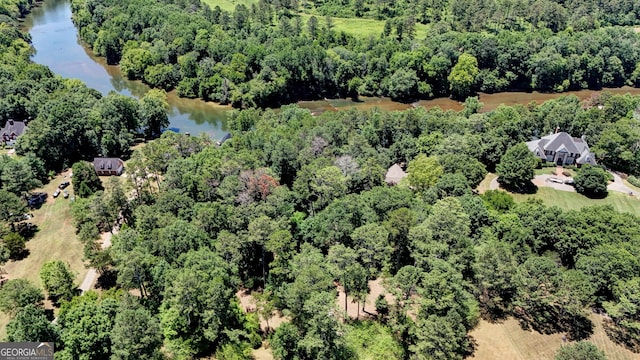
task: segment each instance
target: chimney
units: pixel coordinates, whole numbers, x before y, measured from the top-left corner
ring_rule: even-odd
[[[560,128],[561,127],[557,126],[555,132],[557,134],[559,132]]]
[[[14,125],[14,120],[13,119],[9,119],[9,121],[8,119],[9,125]]]

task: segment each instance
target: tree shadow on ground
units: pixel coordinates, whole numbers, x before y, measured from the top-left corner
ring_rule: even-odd
[[[616,323],[610,319],[605,319],[603,322],[603,326],[606,334],[612,341],[626,348],[635,353],[640,353],[640,339],[638,336],[638,331],[633,329],[625,329],[624,327],[616,325]]]
[[[594,328],[593,322],[586,316],[582,314],[576,315],[568,315],[553,314],[555,315],[536,318],[533,316],[521,316],[517,317],[522,329],[527,331],[534,330],[542,334],[547,334],[566,333],[569,340],[576,341],[587,339],[593,334]],[[547,315],[555,313],[553,312],[546,312]]]
[[[529,194],[529,195],[537,193],[539,187],[532,182],[528,182],[526,185],[519,187],[509,186],[504,184],[500,184],[501,187],[510,192],[521,194]]]
[[[95,287],[103,290],[107,290],[116,287],[117,276],[117,272],[112,269],[108,269],[103,272],[97,279]]]
[[[30,250],[25,248],[26,249],[24,249],[10,258],[10,259],[14,261],[18,261],[22,260],[26,258],[30,255]]]

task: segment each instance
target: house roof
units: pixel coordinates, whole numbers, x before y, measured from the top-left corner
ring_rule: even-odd
[[[586,163],[595,164],[595,157],[593,153],[591,153],[587,143],[583,138],[575,138],[565,132],[559,132],[557,133],[548,135],[536,140],[527,142],[527,145],[530,151],[534,152],[535,155],[543,159],[546,159],[545,151],[561,152],[571,153],[580,155],[576,162],[580,164]]]
[[[17,137],[23,134],[24,131],[26,127],[25,123],[21,121],[8,120],[5,124],[5,125],[0,131],[0,137],[7,135],[9,136],[14,135]]]
[[[96,172],[107,171],[116,171],[121,170],[124,166],[124,162],[119,158],[94,158],[93,163],[94,168]]]
[[[393,164],[388,170],[385,177],[385,181],[390,185],[395,184],[397,184],[404,178],[409,175],[401,168],[401,166],[397,164]]]

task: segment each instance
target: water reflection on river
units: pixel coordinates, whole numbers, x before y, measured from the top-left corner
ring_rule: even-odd
[[[69,0],[45,0],[25,19],[24,25],[29,30],[36,53],[32,58],[34,62],[48,66],[53,72],[66,78],[76,78],[81,80],[90,87],[98,90],[103,94],[113,91],[129,96],[142,97],[150,88],[139,81],[131,81],[122,75],[118,66],[108,66],[103,58],[94,57],[90,50],[81,45],[78,38],[78,32],[71,20],[71,10]],[[182,132],[189,132],[195,135],[204,133],[213,138],[221,138],[225,131],[226,113],[230,107],[195,99],[179,98],[174,91],[168,94],[170,128]]]

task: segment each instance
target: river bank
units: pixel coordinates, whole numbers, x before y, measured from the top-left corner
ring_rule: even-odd
[[[90,49],[80,41],[77,29],[71,19],[70,0],[48,0],[38,4],[24,20],[23,25],[30,35],[36,52],[32,57],[33,61],[47,66],[55,73],[66,78],[76,78],[105,95],[113,90],[118,93],[139,98],[151,89],[140,81],[128,80],[121,72],[119,66],[107,64],[104,58],[96,57]],[[196,99],[180,98],[174,90],[168,93],[170,129],[179,132],[188,132],[195,135],[203,133],[210,137],[220,139],[226,132],[227,111],[232,107]],[[438,98],[410,103],[397,102],[388,98],[362,97],[357,101],[346,99],[329,99],[309,101],[298,101],[298,105],[316,113],[354,108],[365,110],[377,107],[385,111],[404,110],[416,107],[432,108],[439,107],[445,110],[463,110],[462,102],[447,98]],[[561,93],[521,92],[504,92],[491,94],[479,93],[479,99],[483,104],[480,112],[487,112],[495,109],[502,104],[507,105],[538,103],[568,95],[573,95],[583,100],[587,99],[602,91],[607,91],[617,94],[625,94],[640,95],[640,88],[623,87],[610,89],[572,91]]]

